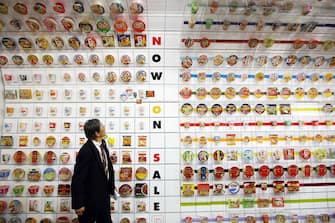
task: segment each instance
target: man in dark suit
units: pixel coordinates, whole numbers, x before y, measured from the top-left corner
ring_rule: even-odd
[[[77,215],[80,223],[112,223],[110,212],[110,195],[114,195],[115,185],[114,172],[112,164],[109,158],[109,153],[104,139],[102,138],[106,135],[105,130],[105,126],[97,119],[90,119],[84,125],[84,131],[88,141],[83,145],[78,154],[74,168],[71,187],[72,199],[72,207]]]

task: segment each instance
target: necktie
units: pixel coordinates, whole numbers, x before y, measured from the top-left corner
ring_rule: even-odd
[[[106,176],[108,176],[108,168],[107,163],[106,156],[104,148],[104,145],[102,144],[100,145],[101,153],[102,162]]]

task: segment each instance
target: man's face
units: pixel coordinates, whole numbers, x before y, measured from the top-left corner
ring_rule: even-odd
[[[102,138],[106,135],[105,126],[104,124],[100,122],[100,130],[97,134],[97,136]]]

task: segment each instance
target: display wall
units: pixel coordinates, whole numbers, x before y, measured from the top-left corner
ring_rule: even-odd
[[[111,198],[113,222],[161,223],[166,222],[279,222],[334,222],[335,180],[334,77],[335,57],[334,53],[335,29],[334,17],[335,5],[334,1],[255,1],[215,0],[161,1],[146,0],[108,1],[8,1],[0,0],[0,33],[1,105],[0,222],[76,222],[76,217],[71,207],[70,183],[76,155],[86,140],[83,131],[83,124],[89,118],[99,118],[106,126],[108,147],[114,166],[117,186],[120,196],[117,200]]]

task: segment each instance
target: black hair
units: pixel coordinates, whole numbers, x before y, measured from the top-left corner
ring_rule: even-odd
[[[99,119],[90,119],[85,122],[84,127],[85,136],[90,140],[94,140],[96,137],[96,133],[99,132],[100,132],[100,123]]]

